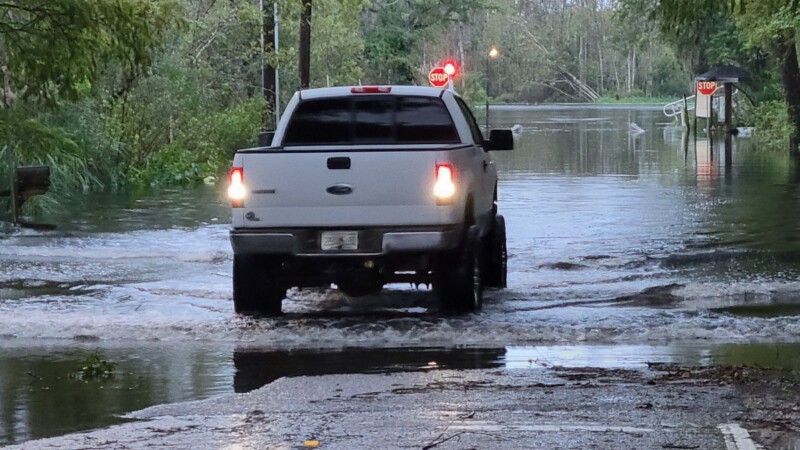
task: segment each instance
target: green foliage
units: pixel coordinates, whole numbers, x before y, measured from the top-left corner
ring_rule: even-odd
[[[363,67],[364,63],[365,42],[361,34],[360,23],[360,17],[363,10],[371,2],[367,0],[315,0],[314,5],[314,12],[312,17],[313,49],[311,57],[311,81],[314,86],[325,86],[329,83],[333,86],[356,84],[364,75]]]
[[[134,166],[129,169],[128,177],[131,182],[135,184],[156,186],[161,185],[195,183],[201,181],[208,176],[216,174],[219,168],[213,161],[202,161],[198,154],[174,145],[168,145],[148,157],[141,168]]]
[[[751,115],[754,128],[754,135],[758,141],[764,147],[785,150],[788,144],[788,137],[792,135],[793,131],[793,127],[789,120],[786,103],[781,100],[763,102],[754,107]]]
[[[664,103],[668,103],[683,95],[691,92],[691,79],[687,76],[677,76],[682,73],[680,65],[677,59],[672,52],[665,52],[656,59],[651,70],[650,77],[650,94],[656,97],[664,97],[673,98]]]
[[[131,166],[127,174],[127,180],[132,184],[153,186],[160,185],[197,183],[210,176],[216,176],[228,167],[233,150],[253,145],[260,126],[260,117],[264,107],[263,100],[256,98],[215,113],[188,118],[185,125],[176,136],[175,141],[146,156],[142,164]]]
[[[52,193],[140,184],[169,184],[193,182],[218,173],[228,165],[233,149],[253,144],[262,123],[264,103],[260,96],[260,59],[259,38],[261,17],[257,6],[248,0],[216,1],[105,0],[92,3],[82,14],[97,21],[96,29],[85,29],[84,33],[96,32],[107,46],[99,46],[67,33],[68,45],[87,53],[76,60],[87,67],[66,79],[62,76],[40,72],[40,84],[26,86],[13,106],[0,110],[0,137],[19,164],[49,164],[53,174]],[[61,5],[42,4],[42,11],[54,13],[87,1],[70,0]],[[115,37],[114,33],[132,33],[137,25],[142,35]],[[19,35],[31,47],[39,37]],[[181,19],[169,18],[178,11],[175,6],[180,6]],[[19,88],[23,78],[14,76],[15,87]],[[169,20],[180,27],[165,27]],[[38,89],[43,95],[26,95]],[[66,26],[65,18],[59,17],[60,25]],[[37,32],[47,33],[49,29],[41,28]]]
[[[391,84],[427,84],[427,74],[430,67],[426,67],[424,46],[426,42],[441,42],[451,24],[470,24],[475,16],[489,8],[490,3],[484,0],[412,0],[400,1],[375,1],[363,20],[366,59],[369,63],[366,72],[367,79],[374,83]],[[436,56],[438,61],[453,54],[439,47]]]
[[[127,73],[134,74],[141,73],[152,61],[152,51],[159,43],[166,30],[177,23],[179,15],[175,3],[164,0],[6,0],[0,7],[0,65],[5,66],[3,71],[11,83],[23,97],[37,97],[54,101],[59,97],[75,98],[96,79],[101,70],[111,61],[119,62]]]
[[[81,363],[81,368],[69,375],[71,378],[86,382],[105,381],[113,378],[118,364],[115,362],[106,361],[99,353],[93,352]]]
[[[38,165],[42,164],[51,166],[51,176],[56,190],[69,190],[102,187],[102,182],[97,178],[95,162],[85,147],[81,147],[64,129],[49,125],[42,119],[44,115],[38,115],[25,105],[18,105],[13,108],[0,109],[0,136],[5,136],[7,154],[3,159],[13,165]]]
[[[800,28],[800,0],[733,0],[725,2],[709,0],[622,0],[622,9],[632,12],[638,10],[648,12],[650,18],[656,22],[667,40],[675,47],[677,54],[690,57],[692,70],[696,73],[721,64],[733,64],[744,68],[752,75],[746,84],[748,89],[754,93],[755,100],[762,102],[753,114],[753,118],[760,122],[760,135],[768,141],[782,140],[792,135],[800,136],[800,91],[797,87],[797,81],[800,77],[796,57],[797,33]],[[787,109],[791,126],[786,128],[786,118],[778,115],[777,109],[782,106]]]
[[[361,22],[360,18],[365,7],[370,4],[370,0],[314,0],[311,20],[312,37],[310,85],[315,87],[355,85],[364,80],[365,54],[365,40],[362,34]],[[279,64],[283,99],[289,98],[300,85],[298,62],[298,40],[301,5],[300,0],[289,0],[283,5],[280,32],[280,54],[269,53],[267,60]]]

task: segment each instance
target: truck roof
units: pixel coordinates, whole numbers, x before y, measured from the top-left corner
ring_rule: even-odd
[[[301,100],[332,97],[338,97],[354,95],[371,95],[367,93],[361,94],[351,92],[355,89],[362,88],[367,88],[368,86],[345,86],[341,87],[317,88],[303,90],[298,92]],[[393,85],[389,86],[369,86],[370,87],[388,88],[389,92],[379,92],[385,95],[396,95],[436,97],[441,97],[445,91],[444,89],[425,86],[412,86]]]

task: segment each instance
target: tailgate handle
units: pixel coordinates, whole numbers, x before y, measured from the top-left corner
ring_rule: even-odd
[[[332,157],[327,159],[327,168],[333,170],[345,170],[351,168],[351,159],[348,157]]]

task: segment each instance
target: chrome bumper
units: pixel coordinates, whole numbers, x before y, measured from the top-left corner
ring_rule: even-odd
[[[451,249],[457,246],[462,235],[462,228],[458,226],[437,229],[381,230],[359,230],[359,233],[369,233],[375,243],[367,248],[351,251],[324,251],[320,249],[318,238],[322,230],[247,230],[235,229],[229,232],[234,254],[272,254],[302,256],[375,256],[396,253],[423,252],[433,252]]]

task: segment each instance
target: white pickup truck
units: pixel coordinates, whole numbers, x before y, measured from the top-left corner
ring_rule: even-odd
[[[235,154],[228,192],[232,205],[233,297],[235,312],[243,314],[278,315],[288,287],[336,286],[347,295],[360,296],[379,292],[388,283],[432,284],[442,309],[468,312],[482,307],[483,287],[506,287],[505,222],[497,212],[497,173],[489,151],[513,149],[511,130],[492,130],[486,141],[468,107],[454,91],[412,86],[360,86],[302,90],[293,95],[268,146],[240,150]]]

